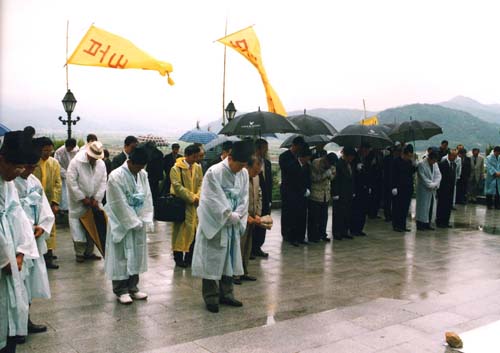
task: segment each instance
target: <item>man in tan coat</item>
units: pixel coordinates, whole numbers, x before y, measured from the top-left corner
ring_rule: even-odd
[[[54,150],[54,143],[47,137],[42,137],[34,140],[35,145],[41,150],[41,158],[33,174],[40,180],[45,193],[54,214],[59,213],[59,205],[61,201],[62,185],[60,166],[57,160],[51,156]],[[56,247],[56,224],[54,223],[50,236],[47,240],[47,244],[48,252],[44,255],[47,268],[52,269],[58,269],[60,266],[54,263],[55,258],[53,252]]]
[[[246,229],[240,240],[241,251],[244,275],[240,276],[235,276],[233,280],[234,284],[242,284],[241,280],[250,281],[256,281],[255,277],[248,275],[248,265],[252,250],[253,237],[253,233],[257,227],[261,224],[262,202],[262,194],[260,184],[259,173],[261,172],[262,164],[261,159],[254,156],[247,165],[246,169],[248,170],[249,178],[249,203],[247,225]]]
[[[179,222],[173,223],[172,238],[172,249],[176,266],[184,268],[191,264],[192,254],[194,243],[194,239],[198,223],[197,208],[199,201],[203,176],[202,168],[197,162],[200,151],[200,147],[195,145],[189,145],[184,152],[184,157],[178,158],[170,171],[170,176],[171,186],[170,193],[184,200],[186,204],[186,212],[184,222]]]

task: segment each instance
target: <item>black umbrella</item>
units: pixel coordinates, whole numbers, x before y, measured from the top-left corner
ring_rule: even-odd
[[[355,124],[347,126],[334,136],[331,141],[341,146],[359,147],[361,144],[366,143],[370,144],[374,148],[384,148],[393,144],[393,141],[379,128],[374,128],[374,126],[370,126]]]
[[[321,118],[312,116],[306,114],[306,110],[304,110],[304,114],[289,117],[288,119],[291,121],[301,130],[301,134],[306,136],[319,135],[329,135],[333,136],[338,132],[329,122]]]
[[[288,119],[280,115],[273,113],[264,111],[258,110],[258,111],[248,113],[238,116],[225,125],[223,129],[218,134],[230,135],[251,136],[261,136],[265,134],[278,133],[296,133],[301,131]]]
[[[326,135],[314,135],[310,136],[304,136],[304,138],[305,142],[309,144],[311,146],[315,146],[328,143],[331,141],[331,137],[330,137]],[[298,136],[301,136],[298,134],[294,134],[286,138],[280,146],[280,148],[289,148],[292,144],[293,139]]]
[[[388,134],[393,140],[403,142],[419,140],[427,140],[435,135],[442,134],[442,128],[438,125],[430,121],[409,120],[395,125]]]

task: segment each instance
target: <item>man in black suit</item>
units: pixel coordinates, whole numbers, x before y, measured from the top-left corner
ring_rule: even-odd
[[[392,220],[393,230],[397,232],[406,232],[411,230],[406,227],[406,220],[410,205],[413,192],[413,178],[416,168],[413,163],[413,145],[406,145],[401,156],[395,159],[394,162],[392,172],[392,184],[391,195],[393,196],[392,207]]]
[[[456,204],[466,204],[467,202],[468,187],[470,182],[470,178],[472,171],[472,163],[471,158],[467,156],[467,151],[464,147],[458,151],[458,156],[461,160],[461,173],[460,178],[457,182],[456,189]]]
[[[358,150],[356,158],[352,161],[354,184],[355,188],[352,209],[350,228],[351,235],[360,236],[366,236],[367,234],[363,231],[366,221],[368,206],[369,196],[371,192],[371,187],[367,156],[370,152],[371,146],[367,143],[363,143]]]
[[[171,147],[172,148],[172,152],[170,153],[165,155],[163,159],[163,165],[165,176],[165,180],[163,188],[166,194],[170,192],[171,183],[170,178],[170,171],[173,166],[174,166],[177,159],[183,157],[180,153],[179,155],[180,145],[177,143],[173,143]]]
[[[233,141],[226,141],[222,143],[222,150],[221,154],[217,156],[214,160],[210,161],[210,162],[207,167],[207,170],[212,166],[222,161],[230,154],[232,149]]]
[[[336,165],[336,173],[332,183],[333,216],[332,217],[332,235],[335,240],[341,240],[345,238],[352,239],[352,237],[349,233],[349,228],[351,216],[354,187],[353,173],[351,165],[352,162],[356,156],[356,152],[354,148],[350,147],[344,147],[341,156]]]
[[[381,206],[381,203],[383,191],[383,155],[381,149],[372,149],[367,157],[367,165],[369,177],[369,187],[371,191],[370,195],[369,193],[367,214],[370,219],[374,219],[379,218],[378,213]]]
[[[298,202],[297,198],[301,198],[300,191],[302,188],[302,167],[299,161],[298,154],[307,147],[302,136],[297,136],[292,142],[292,146],[286,151],[279,156],[279,164],[281,171],[281,180],[280,191],[282,204],[281,223],[281,232],[284,240],[294,242],[295,237],[297,230],[297,207],[296,202]]]
[[[259,175],[259,182],[262,194],[262,207],[261,216],[271,215],[273,179],[271,162],[269,161],[267,156],[268,150],[268,142],[263,139],[258,139],[255,143],[256,151],[256,155],[262,162],[262,169]],[[266,229],[262,227],[255,227],[253,235],[252,254],[255,258],[256,256],[266,258],[270,255],[263,251],[262,247],[265,241]]]
[[[384,157],[383,162],[383,198],[384,216],[386,222],[392,222],[392,204],[393,200],[392,189],[393,184],[392,179],[393,172],[392,172],[394,164],[395,159],[401,155],[401,148],[398,146],[393,146],[388,149],[390,153]]]
[[[113,158],[112,163],[112,168],[113,170],[121,166],[127,160],[130,153],[134,150],[138,143],[137,137],[133,136],[127,136],[124,142],[124,147],[122,152]]]
[[[451,150],[446,157],[438,164],[442,177],[440,185],[437,191],[437,199],[438,197],[436,216],[436,226],[442,228],[451,228],[449,221],[453,204],[453,200],[456,177],[456,167],[457,150]]]
[[[159,190],[160,183],[163,179],[163,154],[156,146],[155,142],[149,142],[146,144],[150,155],[150,160],[146,166],[146,170],[148,174],[148,180],[150,185],[151,193],[153,199],[153,203],[155,215],[157,210],[158,205],[158,201],[160,194],[160,188]]]

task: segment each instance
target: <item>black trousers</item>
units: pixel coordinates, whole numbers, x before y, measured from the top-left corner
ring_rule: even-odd
[[[392,206],[393,200],[392,189],[390,188],[384,187],[383,198],[383,200],[384,216],[386,220],[391,220],[392,218]]]
[[[368,194],[367,190],[360,191],[354,198],[352,205],[352,211],[350,225],[349,227],[351,234],[358,234],[362,232],[364,228],[366,221],[368,201]]]
[[[14,336],[7,337],[7,339],[6,345],[4,348],[0,349],[0,353],[15,353],[16,351],[16,341]]]
[[[326,230],[328,219],[328,202],[320,202],[309,200],[308,203],[308,213],[307,218],[308,224],[307,228],[308,240],[311,241],[318,241],[322,239],[327,237]]]
[[[453,205],[453,189],[450,190],[452,191],[439,193],[438,196],[436,215],[436,225],[448,225],[450,220],[451,212]]]
[[[468,184],[468,180],[464,180],[460,179],[457,181],[456,188],[456,203],[461,204],[465,204],[467,201]]]
[[[305,237],[307,225],[307,200],[303,194],[288,191],[282,194],[282,203],[281,226],[281,230],[283,238],[291,242],[300,242],[305,240]]]
[[[332,230],[332,234],[334,238],[341,238],[344,236],[348,235],[351,219],[352,200],[342,200],[333,201]]]
[[[412,190],[405,190],[401,188],[398,188],[398,194],[393,197],[392,208],[393,206],[392,213],[392,222],[393,228],[406,229],[406,221],[410,206],[411,202]]]
[[[382,182],[377,180],[372,186],[371,189],[371,193],[369,196],[368,208],[367,212],[369,217],[371,218],[375,218],[378,214],[378,212],[381,206],[381,202],[382,198],[383,190]]]
[[[259,227],[255,227],[254,229],[252,241],[252,253],[254,253],[260,249],[263,245],[265,241],[266,233],[266,229]]]
[[[156,214],[158,199],[160,194],[159,185],[159,181],[157,181],[149,180],[149,184],[150,186],[153,204],[154,209],[155,213]]]

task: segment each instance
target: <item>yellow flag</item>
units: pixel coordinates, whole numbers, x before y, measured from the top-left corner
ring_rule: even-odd
[[[259,71],[266,93],[268,109],[271,112],[286,116],[286,112],[279,97],[270,84],[265,70],[262,61],[260,46],[260,44],[256,34],[252,27],[247,27],[247,28],[231,34],[220,39],[218,41],[225,45],[234,49],[250,61],[255,68]]]
[[[67,62],[67,64],[72,64],[90,66],[96,66],[120,69],[127,69],[132,68],[158,71],[163,76],[167,75],[169,85],[175,84],[169,75],[173,70],[172,65],[166,62],[160,61],[138,48],[128,40],[98,28],[92,25],[87,32]]]
[[[373,116],[368,118],[367,118],[360,121],[360,124],[363,125],[368,125],[366,126],[373,125],[379,125],[378,117],[377,116]]]

